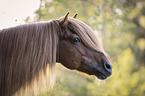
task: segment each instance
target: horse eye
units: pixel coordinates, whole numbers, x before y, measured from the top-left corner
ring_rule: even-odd
[[[74,40],[73,38],[73,43],[77,43],[81,41],[80,40],[79,38],[75,38]]]

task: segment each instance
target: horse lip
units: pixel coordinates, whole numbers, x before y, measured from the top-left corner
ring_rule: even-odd
[[[95,75],[98,79],[104,80],[107,79],[107,76],[106,76],[100,72],[97,71]]]
[[[108,78],[104,75],[94,75],[99,79],[104,80]]]

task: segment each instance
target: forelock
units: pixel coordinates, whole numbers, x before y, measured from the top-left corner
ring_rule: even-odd
[[[73,18],[69,18],[68,23],[69,21],[68,26],[69,28],[75,32],[76,32],[76,34],[80,37],[84,44],[93,49],[97,51],[97,52],[101,52],[102,53],[106,56],[107,56],[106,52],[104,50],[100,39],[99,38],[91,28],[86,24],[81,21],[78,20]]]

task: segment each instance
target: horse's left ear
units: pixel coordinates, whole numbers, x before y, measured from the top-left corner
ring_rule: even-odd
[[[62,19],[60,23],[60,25],[65,27],[66,25],[67,27],[68,22],[68,18],[69,12],[66,13],[66,14]]]

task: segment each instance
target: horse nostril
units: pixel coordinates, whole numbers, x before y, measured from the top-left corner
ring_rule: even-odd
[[[112,66],[110,62],[106,61],[104,64],[105,70],[109,72],[112,72]]]
[[[107,69],[111,69],[111,68],[110,64],[106,63],[106,67]]]

